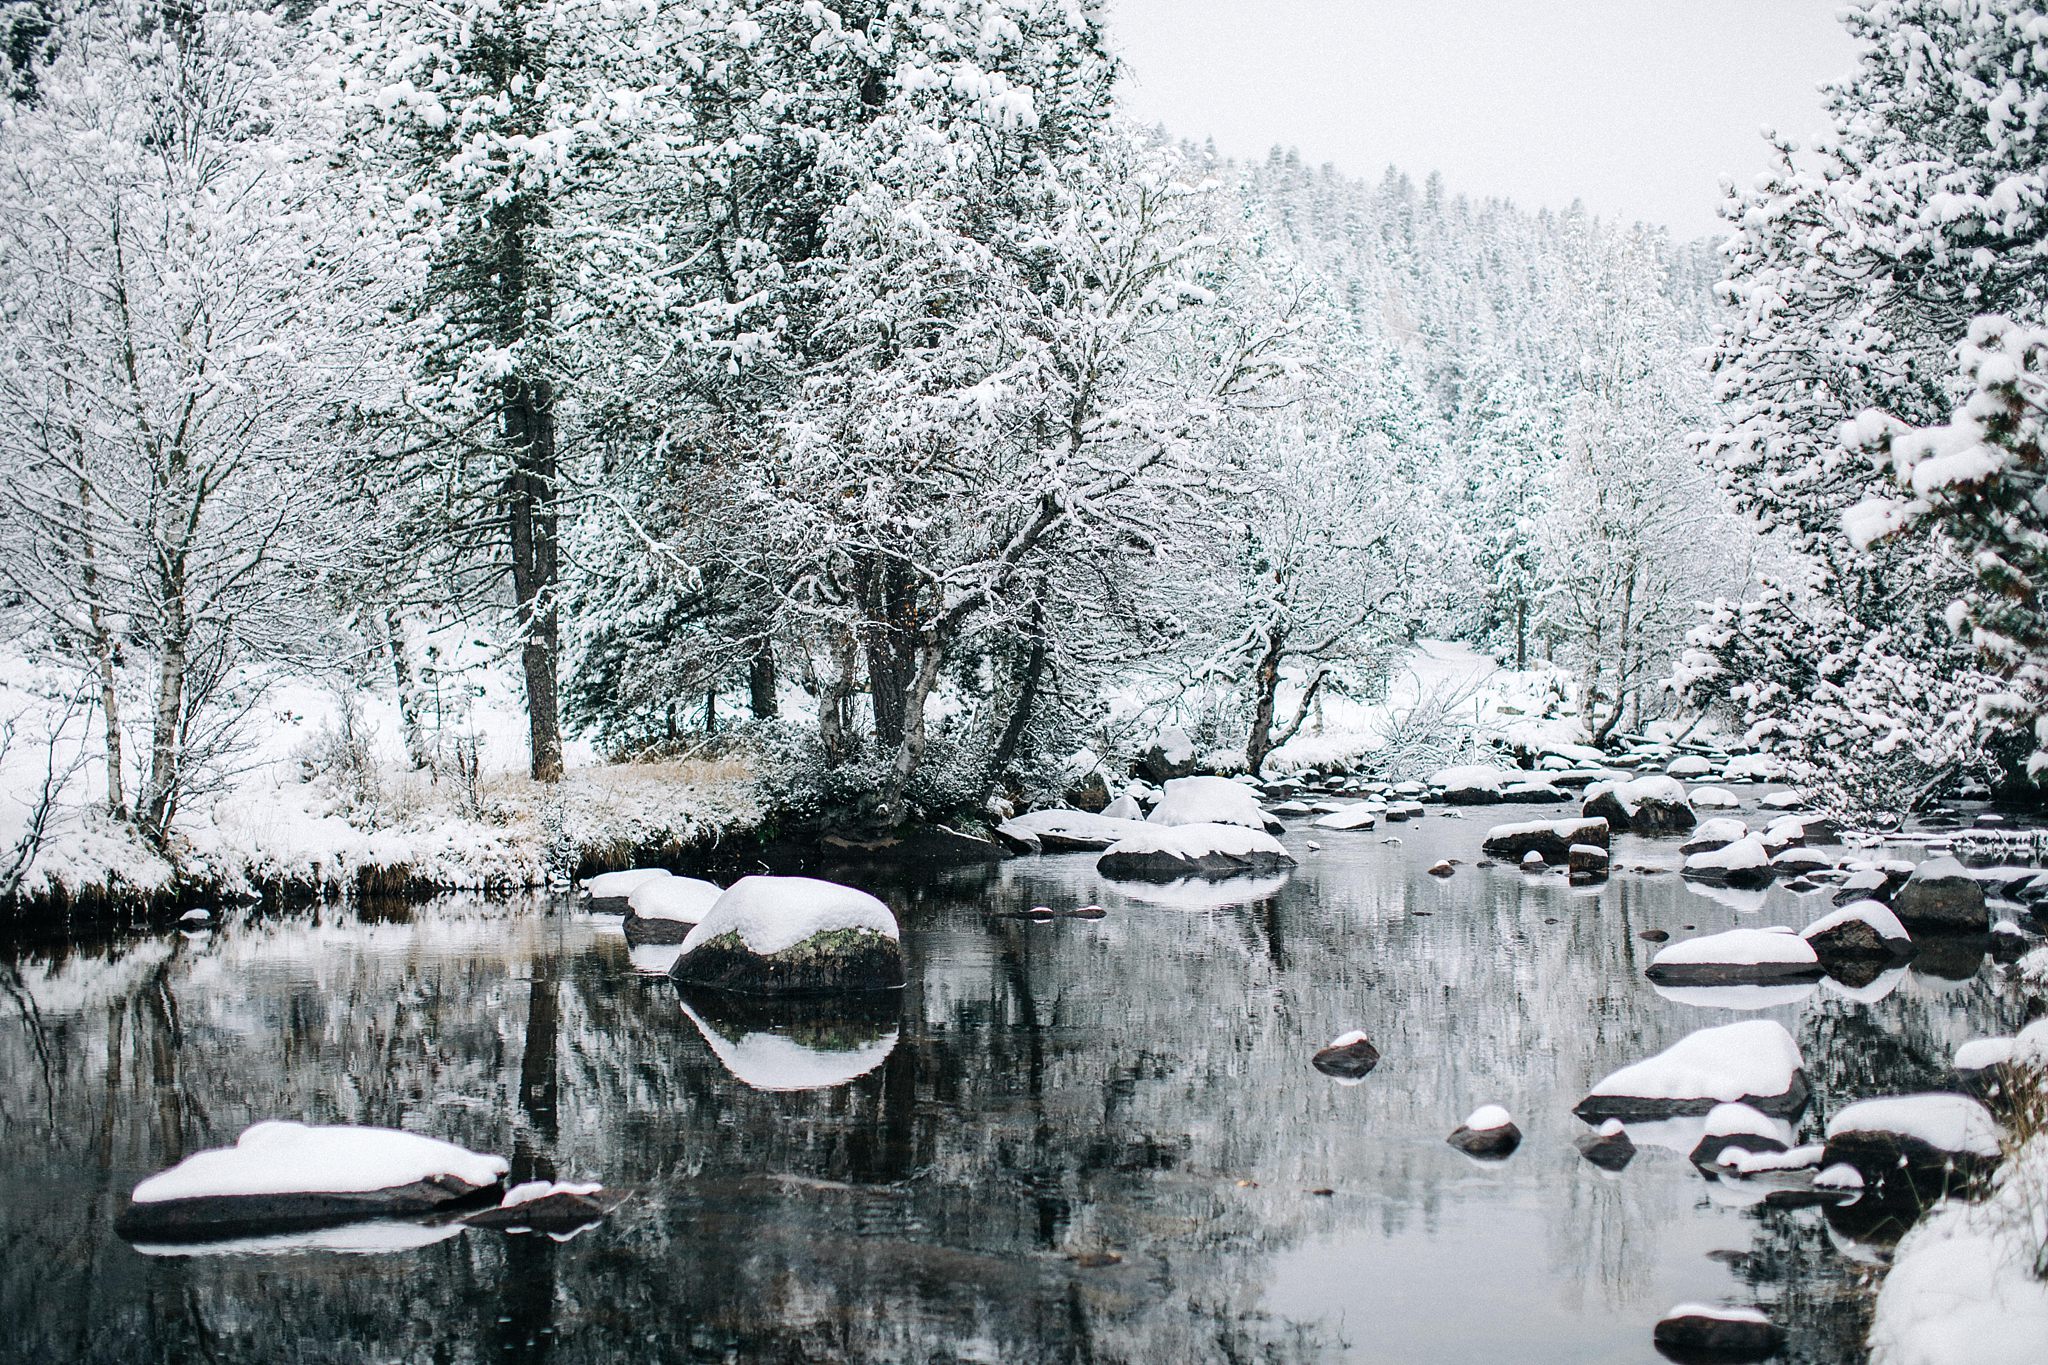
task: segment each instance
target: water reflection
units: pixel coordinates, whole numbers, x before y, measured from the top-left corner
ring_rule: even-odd
[[[37,950],[0,960],[0,1142],[4,1359],[272,1358],[280,1341],[330,1342],[335,1359],[790,1360],[1652,1360],[1649,1327],[1674,1301],[1760,1297],[1791,1330],[1795,1360],[1856,1360],[1868,1274],[1854,1257],[1883,1234],[1840,1210],[1734,1207],[1672,1147],[1649,1145],[1619,1174],[1580,1159],[1570,1107],[1596,1078],[1712,1022],[1774,1016],[1798,1036],[1817,1095],[1796,1137],[1851,1097],[1941,1085],[1955,1044],[2022,1023],[2018,995],[1967,949],[1942,963],[1959,981],[1909,970],[1847,992],[1836,983],[1771,1002],[1661,994],[1643,979],[1645,928],[1734,927],[1738,913],[1668,876],[1621,875],[1594,891],[1473,864],[1487,822],[1430,817],[1403,826],[1403,845],[1291,833],[1298,868],[1191,905],[1099,879],[1087,854],[884,882],[852,869],[900,913],[912,979],[878,1017],[833,1021],[759,1017],[685,997],[609,924],[547,905],[454,898],[373,920],[335,909],[161,939]],[[513,1158],[515,1178],[598,1178],[629,1201],[570,1243],[473,1231],[396,1254],[144,1258],[111,1235],[110,1219],[137,1178],[278,1116],[409,1128]],[[1442,1136],[1484,1101],[1506,1104],[1526,1136],[1510,1161],[1477,1167]],[[1315,1048],[1352,1027],[1370,1033],[1384,1058],[1365,1083],[1347,1088],[1308,1065]],[[1622,838],[1617,865],[1669,863],[1669,845]],[[1033,920],[1024,911],[1101,903],[1107,918]],[[1807,918],[1776,890],[1764,894],[1773,923]],[[1422,871],[1443,856],[1466,860],[1443,881]]]
[[[828,1089],[844,1085],[880,1067],[896,1048],[899,1033],[893,1018],[895,1002],[882,992],[844,1001],[744,1001],[712,992],[683,989],[681,1009],[728,1072],[747,1087],[768,1092]],[[878,1017],[884,1007],[888,1017]]]

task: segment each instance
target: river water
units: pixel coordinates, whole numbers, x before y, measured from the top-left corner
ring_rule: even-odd
[[[1101,881],[1088,854],[916,877],[841,869],[891,902],[903,923],[910,985],[867,1018],[768,1020],[679,995],[650,954],[568,900],[449,898],[378,915],[343,907],[230,922],[210,932],[0,952],[0,1359],[26,1361],[1077,1361],[1646,1362],[1655,1320],[1681,1300],[1757,1302],[1791,1332],[1791,1360],[1858,1361],[1882,1246],[1836,1230],[1818,1210],[1757,1205],[1656,1146],[1615,1174],[1580,1159],[1570,1107],[1596,1078],[1706,1025],[1771,1016],[1799,1038],[1817,1094],[1801,1133],[1851,1098],[1944,1085],[1954,1045],[2022,1023],[2020,992],[1972,945],[1862,987],[1666,996],[1644,979],[1644,929],[1807,923],[1829,903],[1774,888],[1761,908],[1704,894],[1670,873],[1621,872],[1598,889],[1473,864],[1491,811],[1427,818],[1374,832],[1291,831],[1292,876],[1168,890]],[[114,1236],[112,1221],[136,1180],[267,1117],[405,1127],[511,1157],[516,1175],[600,1180],[625,1201],[606,1221],[568,1241],[472,1229],[373,1229],[334,1247],[145,1254]],[[1506,1162],[1479,1163],[1443,1141],[1466,1113],[1489,1101],[1507,1105],[1527,1137]],[[1309,1067],[1317,1046],[1351,1027],[1368,1030],[1385,1058],[1365,1082],[1346,1086]],[[1621,838],[1616,864],[1676,868],[1675,841]],[[1093,904],[1107,916],[1034,922],[1023,911]],[[1423,870],[1446,855],[1465,862],[1448,880]]]

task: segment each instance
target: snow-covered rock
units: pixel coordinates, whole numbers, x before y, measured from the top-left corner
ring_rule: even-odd
[[[1781,1153],[1790,1149],[1790,1126],[1742,1103],[1721,1104],[1709,1111],[1701,1138],[1689,1155],[1694,1164],[1704,1166],[1721,1164],[1725,1155],[1731,1152],[1762,1153]]]
[[[138,1183],[115,1228],[129,1239],[197,1239],[426,1212],[467,1201],[499,1186],[510,1167],[502,1157],[473,1152],[437,1139],[391,1129],[349,1126],[312,1126],[290,1121],[269,1121],[246,1128],[233,1147],[206,1150]]]
[[[1263,830],[1232,823],[1144,825],[1108,849],[1096,863],[1103,876],[1164,881],[1190,877],[1227,877],[1245,873],[1269,872],[1294,865],[1296,860],[1274,837]]]
[[[1048,809],[1021,814],[1000,826],[998,831],[1033,838],[1046,853],[1074,851],[1098,851],[1109,847],[1144,825],[1143,821],[1123,819],[1069,809]]]
[[[1681,833],[1692,829],[1696,823],[1696,816],[1687,801],[1683,784],[1669,776],[1656,775],[1615,783],[1598,783],[1587,789],[1582,813],[1589,818],[1605,818],[1614,830],[1648,834]]]
[[[1893,912],[1878,901],[1861,900],[1839,908],[1817,919],[1802,931],[1802,937],[1809,943],[1824,964],[1851,961],[1889,962],[1902,960],[1913,955],[1914,947],[1909,934]]]
[[[833,993],[901,987],[905,979],[897,922],[889,907],[870,894],[841,884],[804,877],[749,876],[727,889],[690,931],[670,975],[680,982],[747,994]]]
[[[1151,781],[1162,784],[1191,775],[1196,770],[1198,755],[1195,746],[1184,730],[1178,727],[1165,727],[1142,752],[1138,760],[1139,770]]]
[[[1482,851],[1489,857],[1518,862],[1534,851],[1547,862],[1566,863],[1572,845],[1586,845],[1605,849],[1610,843],[1610,830],[1606,821],[1599,819],[1572,819],[1498,825],[1490,829],[1482,844]]]
[[[1510,770],[1488,765],[1460,765],[1439,770],[1430,778],[1430,785],[1440,791],[1445,802],[1457,805],[1497,804],[1505,787],[1525,779],[1526,774],[1518,770]]]
[[[673,875],[665,869],[634,869],[600,874],[585,880],[583,886],[588,897],[590,910],[596,913],[626,913],[630,896],[635,890],[648,883],[669,878]]]
[[[1755,1308],[1687,1303],[1672,1307],[1653,1329],[1653,1344],[1668,1359],[1691,1362],[1748,1362],[1765,1360],[1782,1349],[1786,1334]]]
[[[562,1240],[602,1219],[608,1210],[600,1196],[604,1186],[594,1182],[561,1182],[537,1180],[524,1182],[506,1191],[498,1207],[465,1218],[468,1225],[498,1228],[508,1232],[543,1232]]]
[[[1311,1062],[1316,1069],[1341,1080],[1354,1081],[1363,1077],[1375,1068],[1382,1055],[1363,1030],[1352,1030],[1335,1037],[1312,1057]]]
[[[1680,852],[1688,854],[1712,851],[1723,848],[1748,836],[1750,831],[1745,821],[1735,817],[1719,816],[1700,822],[1680,846]]]
[[[1360,802],[1320,816],[1312,823],[1319,828],[1337,830],[1369,830],[1375,827],[1381,807],[1372,803]]]
[[[1474,1111],[1447,1139],[1451,1145],[1471,1156],[1482,1159],[1501,1159],[1511,1155],[1521,1142],[1522,1134],[1505,1108],[1490,1103]]]
[[[1689,800],[1695,809],[1722,810],[1739,808],[1740,800],[1735,794],[1723,787],[1709,785],[1696,787],[1689,792]]]
[[[1732,757],[1723,767],[1724,780],[1736,782],[1769,782],[1781,780],[1788,774],[1784,762],[1768,754],[1749,754]]]
[[[1761,838],[1751,834],[1718,849],[1687,855],[1682,871],[1686,878],[1721,885],[1752,888],[1766,886],[1775,878],[1776,871]]]
[[[1620,1119],[1609,1118],[1593,1132],[1581,1135],[1575,1139],[1575,1147],[1586,1161],[1606,1171],[1618,1171],[1628,1165],[1635,1155],[1636,1147]]]
[[[1880,1098],[1850,1104],[1829,1118],[1823,1165],[1849,1164],[1861,1173],[1869,1190],[1866,1197],[1889,1203],[1924,1203],[1993,1168],[2001,1155],[2001,1133],[1993,1116],[1979,1101],[1958,1093],[1928,1093]]]
[[[1697,779],[1712,773],[1714,765],[1709,759],[1696,755],[1685,755],[1671,760],[1665,767],[1666,774],[1674,778],[1683,779]]]
[[[723,893],[716,884],[696,878],[667,876],[641,883],[630,893],[624,928],[630,944],[682,944],[692,925],[699,922]]]
[[[1983,888],[1954,858],[1943,856],[1921,863],[1893,896],[1890,904],[1905,928],[1913,933],[1988,933],[1989,919]]]
[[[1976,1098],[1995,1101],[2001,1096],[2012,1074],[2012,1067],[2018,1054],[2018,1039],[2011,1037],[1993,1037],[1970,1040],[1957,1048],[1952,1064],[1961,1087]]]
[[[1809,1091],[1798,1046],[1784,1026],[1773,1020],[1750,1020],[1698,1030],[1657,1055],[1615,1071],[1597,1083],[1573,1111],[1590,1123],[1614,1116],[1626,1121],[1706,1114],[1719,1104],[1742,1102],[1771,1115],[1794,1115],[1804,1107]]]
[[[1145,815],[1144,808],[1133,793],[1127,790],[1109,803],[1101,813],[1102,818],[1136,821],[1143,820]]]
[[[1671,943],[1656,954],[1646,972],[1652,981],[1674,985],[1727,985],[1809,979],[1821,976],[1821,967],[1813,946],[1788,929],[1774,928],[1741,928]]]
[[[1162,826],[1209,825],[1216,824],[1241,826],[1252,830],[1278,832],[1278,822],[1271,820],[1260,806],[1256,794],[1246,785],[1227,778],[1201,776],[1175,779],[1165,783],[1161,798],[1148,817],[1149,823]]]

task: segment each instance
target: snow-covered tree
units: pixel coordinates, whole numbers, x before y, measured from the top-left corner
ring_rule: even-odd
[[[337,420],[373,393],[380,369],[365,326],[387,302],[382,271],[388,253],[376,187],[351,185],[333,171],[339,128],[318,62],[277,16],[234,0],[188,7],[124,0],[49,7],[49,37],[34,55],[34,97],[6,108],[0,129],[0,462],[0,527],[7,539],[0,567],[37,641],[77,658],[93,675],[104,728],[106,802],[162,841],[199,770],[222,755],[229,724],[251,698],[249,666],[286,659],[307,662],[323,630],[310,594],[353,571],[353,526],[332,461]],[[145,737],[138,781],[127,774],[126,721],[139,712]]]

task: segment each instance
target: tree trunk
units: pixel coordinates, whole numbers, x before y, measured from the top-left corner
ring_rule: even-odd
[[[1256,776],[1273,747],[1272,735],[1286,634],[1277,631],[1268,637],[1267,648],[1258,661],[1252,680],[1254,709],[1246,744],[1246,759],[1249,772]]]
[[[513,464],[507,487],[513,583],[529,720],[532,777],[541,782],[557,782],[563,775],[558,678],[559,651],[557,465],[552,384],[516,376],[505,381],[505,433]]]
[[[853,688],[859,649],[849,633],[833,643],[831,653],[832,674],[820,680],[817,689],[819,704],[819,736],[821,748],[828,765],[837,765],[848,756],[852,744],[845,710]]]
[[[874,566],[869,573],[863,606],[865,619],[862,632],[874,717],[876,742],[882,747],[901,750],[909,726],[908,698],[915,686],[921,648],[914,622],[914,589],[904,568],[892,563]]]
[[[1035,606],[1033,616],[1034,635],[1019,685],[1017,700],[991,758],[985,785],[987,792],[993,792],[1016,757],[1036,703],[1049,657],[1044,631],[1042,606]]]
[[[1517,672],[1525,671],[1527,666],[1527,627],[1528,607],[1525,599],[1518,599],[1515,605],[1515,621],[1516,637],[1515,655]]]
[[[748,676],[749,702],[752,715],[757,720],[773,719],[779,714],[777,666],[772,641],[763,638],[749,663]]]
[[[901,823],[903,795],[921,767],[927,740],[925,719],[926,703],[936,683],[943,659],[943,646],[936,638],[918,642],[914,652],[916,667],[908,689],[902,698],[902,733],[880,808],[881,812],[891,825]]]
[[[175,556],[164,567],[164,613],[161,655],[152,730],[151,765],[141,809],[141,820],[146,833],[160,844],[167,840],[175,812],[182,778],[180,768],[190,628],[185,619],[183,571]]]
[[[402,621],[395,611],[385,611],[384,619],[395,682],[403,738],[410,764],[415,771],[430,769],[433,757],[426,736],[419,690]]]

